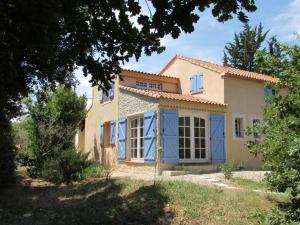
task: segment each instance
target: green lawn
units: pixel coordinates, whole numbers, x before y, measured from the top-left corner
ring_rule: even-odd
[[[230,183],[235,185],[236,186],[247,189],[254,190],[258,190],[267,191],[267,186],[266,182],[262,181],[259,181],[247,179],[238,178],[234,178],[230,180]]]
[[[203,224],[207,225],[220,224],[224,225],[228,224],[232,225],[239,224],[257,224],[257,212],[261,210],[267,212],[279,202],[285,201],[285,197],[277,195],[262,193],[257,193],[250,190],[242,191],[224,190],[196,185],[191,183],[179,182],[160,182],[154,187],[151,182],[125,179],[113,179],[108,181],[104,180],[98,180],[80,183],[69,186],[32,185],[31,187],[26,187],[18,186],[5,190],[0,193],[0,224],[32,225],[55,224],[64,224],[68,225],[85,224],[89,225],[98,224],[138,224],[136,225],[145,224],[149,225],[164,224]]]

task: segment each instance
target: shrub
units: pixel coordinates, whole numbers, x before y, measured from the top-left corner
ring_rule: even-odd
[[[225,179],[231,179],[233,177],[233,173],[235,169],[235,166],[233,162],[227,162],[229,163],[225,163],[220,166],[220,168],[222,172],[224,175]]]
[[[83,169],[82,173],[84,178],[96,178],[104,176],[105,172],[105,170],[99,163],[94,161],[95,162],[90,162],[90,166],[89,164],[86,168]]]
[[[74,148],[64,150],[58,155],[52,159],[45,162],[42,172],[42,177],[49,181],[57,184],[62,183],[70,183],[73,181],[78,181],[84,178],[83,174],[83,170],[89,166],[89,161],[86,160],[87,156],[77,152]]]

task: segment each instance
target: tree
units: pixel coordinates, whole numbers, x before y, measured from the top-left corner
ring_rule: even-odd
[[[265,120],[257,127],[255,132],[259,132],[263,137],[262,141],[249,141],[248,146],[252,154],[262,154],[264,159],[264,166],[272,171],[265,177],[269,186],[272,190],[283,192],[289,189],[291,190],[291,203],[285,212],[283,211],[284,221],[295,221],[300,222],[300,199],[299,197],[300,191],[300,103],[300,46],[282,46],[283,53],[278,64],[277,60],[274,65],[273,55],[265,55],[264,60],[268,61],[263,64],[264,70],[269,71],[280,67],[278,76],[282,81],[273,87],[277,92],[283,88],[288,90],[287,94],[271,96],[265,110]],[[281,220],[273,224],[283,224]]]
[[[252,29],[248,23],[244,23],[243,30],[239,34],[235,33],[233,42],[225,44],[223,61],[224,65],[231,66],[235,68],[242,69],[250,71],[255,71],[256,67],[255,56],[256,53],[260,48],[262,44],[265,39],[268,32],[263,32],[263,26],[260,24]]]
[[[86,101],[85,97],[78,97],[72,89],[64,86],[59,86],[54,92],[47,88],[38,93],[35,100],[29,100],[27,103],[29,114],[31,119],[31,123],[28,127],[28,132],[30,143],[30,147],[34,157],[34,162],[30,171],[31,174],[39,176],[46,162],[57,157],[61,153],[66,150],[73,149],[75,148],[74,141],[75,134],[79,123],[85,118],[86,112],[85,107]]]
[[[222,22],[231,19],[236,14],[241,21],[247,21],[245,11],[252,12],[256,10],[255,1],[251,0],[240,0],[224,1],[210,0],[206,1],[158,0],[145,0],[149,13],[142,13],[140,1],[136,0],[91,0],[87,1],[79,0],[50,0],[46,1],[26,0],[1,0],[0,5],[0,75],[0,127],[8,129],[8,121],[20,112],[20,100],[38,87],[58,83],[70,86],[74,85],[74,71],[76,67],[81,66],[85,75],[92,74],[91,84],[106,88],[110,88],[109,81],[120,72],[120,66],[132,57],[138,60],[143,52],[148,55],[154,52],[161,53],[164,49],[160,44],[160,39],[166,35],[171,34],[173,38],[177,38],[181,32],[193,32],[195,23],[200,19],[196,10],[203,11],[211,6],[213,16]],[[9,149],[6,145],[0,148],[0,160],[7,161],[13,161],[13,159],[6,160],[5,155],[13,155],[5,153]],[[0,143],[9,135],[9,130],[3,130],[0,134]]]
[[[268,46],[267,49],[257,51],[255,56],[255,60],[256,64],[255,71],[265,74],[273,76],[279,76],[281,75],[283,71],[282,62],[282,58],[286,57],[283,45],[279,42],[275,36],[271,38],[270,38],[268,42]]]

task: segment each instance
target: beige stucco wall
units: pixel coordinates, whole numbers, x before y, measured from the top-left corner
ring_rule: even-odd
[[[184,94],[190,94],[190,80],[191,76],[201,72],[204,76],[203,77],[204,92],[194,95],[207,99],[214,100],[221,103],[224,103],[224,78],[220,74],[191,63],[181,59],[175,59],[173,63],[164,71],[164,75],[174,76],[180,78],[180,85],[179,90]]]
[[[79,129],[78,132],[78,146],[77,146],[80,151],[84,151],[85,143],[85,129]]]
[[[245,118],[245,127],[251,127],[251,118],[263,118],[263,112],[265,104],[264,89],[264,83],[261,81],[250,80],[234,78],[230,77],[225,77],[225,102],[228,104],[226,116],[226,131],[225,133],[226,137],[227,161],[233,161],[238,164],[244,165],[248,167],[252,167],[257,168],[261,166],[261,158],[259,155],[256,159],[253,155],[251,155],[245,145],[248,139],[253,137],[246,137],[241,139],[235,138],[234,131],[235,130],[234,123],[234,115],[237,114],[240,116]]]
[[[104,103],[100,104],[98,97],[99,95],[97,86],[93,87],[93,94],[92,105],[87,115],[85,122],[85,143],[84,152],[89,153],[89,157],[99,161],[106,166],[113,166],[116,162],[117,157],[116,156],[116,146],[112,145],[108,147],[104,147],[100,145],[100,124],[103,123],[114,120],[116,120],[118,113],[118,106],[117,108],[118,100],[118,93],[119,91],[117,87],[118,85],[118,79],[115,80],[114,99],[111,101],[105,101]]]

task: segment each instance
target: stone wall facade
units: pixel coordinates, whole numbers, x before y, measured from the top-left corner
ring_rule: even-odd
[[[120,89],[119,91],[118,106],[118,110],[119,118],[123,117],[127,117],[134,114],[142,113],[146,111],[153,110],[157,110],[159,105],[159,100],[154,98],[141,95],[133,93],[129,91]]]

